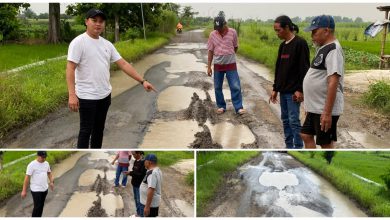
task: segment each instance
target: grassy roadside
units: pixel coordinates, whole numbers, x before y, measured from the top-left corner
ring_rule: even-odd
[[[366,156],[359,156],[357,152],[338,152],[334,158],[332,164],[328,166],[324,159],[321,159],[319,154],[312,158],[310,158],[310,153],[298,152],[294,152],[290,151],[289,154],[319,174],[333,184],[341,192],[349,196],[349,198],[357,202],[361,207],[365,209],[370,216],[390,216],[390,192],[383,187],[376,186],[361,180],[351,175],[351,171],[355,172],[360,175],[365,176],[369,174],[379,176],[380,173],[378,168],[383,167],[385,171],[386,163],[388,167],[388,161],[382,160],[376,157],[377,161],[373,160],[374,156],[370,155]],[[366,177],[380,181],[371,176]],[[379,166],[375,163],[382,163]]]
[[[225,175],[235,170],[239,166],[243,164],[253,158],[259,155],[259,152],[247,151],[248,152],[241,151],[239,152],[198,152],[197,157],[197,210],[198,216],[203,216],[204,209],[217,191],[219,187],[223,184]]]
[[[35,45],[26,45],[14,44],[0,45],[0,72],[1,72],[36,62],[43,60],[60,56],[66,55],[68,47],[68,44],[62,43],[64,44],[51,45],[47,44]]]
[[[0,94],[3,94],[0,98],[0,140],[11,130],[24,126],[36,120],[57,109],[62,104],[66,103],[67,97],[67,87],[65,78],[66,58],[60,60],[52,61],[40,66],[35,66],[12,74],[0,75]],[[119,42],[115,45],[123,58],[131,62],[139,59],[146,54],[152,52],[168,42],[171,35],[162,34],[149,37],[146,41],[137,39],[133,44],[131,41]]]
[[[0,204],[7,199],[11,197],[22,190],[23,183],[27,166],[35,158],[29,158],[19,162],[4,169],[0,171]],[[52,168],[54,164],[55,164],[68,157],[75,152],[67,151],[49,151],[47,159]],[[15,155],[11,154],[15,152],[7,152],[4,155],[4,159],[8,161],[8,154],[15,159]]]

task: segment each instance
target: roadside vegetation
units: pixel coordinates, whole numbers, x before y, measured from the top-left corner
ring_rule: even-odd
[[[359,206],[363,208],[370,216],[390,216],[390,189],[388,185],[386,186],[387,182],[390,178],[390,173],[389,168],[390,160],[388,157],[390,153],[380,152],[351,152],[339,151],[333,158],[331,164],[328,164],[321,153],[323,152],[303,152],[291,151],[288,153],[310,168],[333,184],[337,189],[346,195],[351,199],[357,202]],[[352,172],[360,176],[380,184],[381,186],[365,181],[352,175]]]
[[[23,183],[27,166],[29,163],[35,159],[35,157],[31,157],[33,158],[28,158],[17,163],[7,167],[0,171],[0,204],[9,198],[16,194],[22,190]],[[58,163],[69,156],[75,152],[70,151],[48,151],[48,155],[47,160],[52,168],[56,163]],[[8,151],[3,154],[4,161],[8,161],[15,160],[21,157],[31,154],[37,151],[31,152],[30,151],[26,152]]]
[[[204,216],[203,212],[207,205],[212,199],[217,192],[219,188],[224,182],[224,177],[228,174],[234,171],[239,166],[244,164],[253,158],[259,156],[259,152],[250,151],[230,152],[221,152],[201,151],[197,153],[197,190],[196,188],[197,196],[197,216]]]
[[[370,83],[368,91],[363,95],[363,102],[368,106],[377,109],[386,115],[390,117],[390,81],[382,80],[378,81],[371,84]]]

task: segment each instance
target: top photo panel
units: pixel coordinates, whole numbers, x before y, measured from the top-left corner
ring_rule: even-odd
[[[390,49],[389,18],[390,4],[368,4],[248,3],[242,4],[204,3],[0,3],[0,148],[115,149],[121,148],[132,149],[142,148],[155,149],[297,149],[358,148],[377,149],[390,148]]]

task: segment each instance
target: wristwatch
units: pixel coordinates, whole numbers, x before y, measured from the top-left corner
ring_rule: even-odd
[[[143,85],[145,81],[148,81],[145,79],[144,78],[141,82],[140,80],[140,84]]]

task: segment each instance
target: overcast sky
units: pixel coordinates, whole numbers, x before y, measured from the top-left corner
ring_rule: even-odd
[[[233,3],[186,3],[180,4],[182,6],[192,6],[195,11],[199,12],[199,16],[211,16],[213,17],[217,15],[220,10],[224,11],[227,18],[238,18],[247,19],[249,18],[265,20],[269,19],[273,19],[280,15],[284,14],[293,17],[298,16],[302,18],[323,14],[329,14],[335,16],[340,16],[352,18],[360,17],[364,20],[373,22],[379,19],[384,19],[384,12],[377,11],[376,7],[384,4],[352,3],[342,3],[338,4],[334,3],[329,4],[323,3],[312,4],[306,3],[239,3],[241,4]],[[38,14],[48,12],[48,3],[31,3],[31,9]],[[66,6],[70,3],[61,3],[61,13],[65,13]]]

